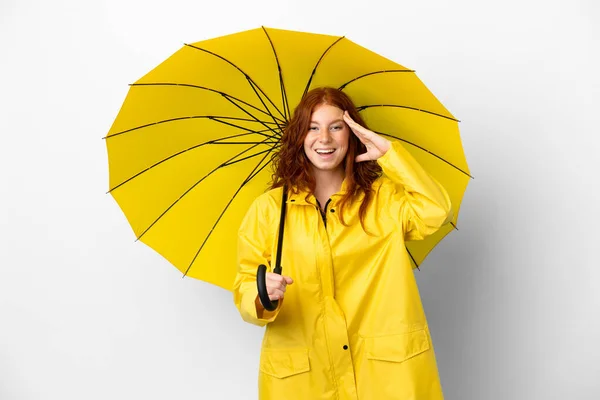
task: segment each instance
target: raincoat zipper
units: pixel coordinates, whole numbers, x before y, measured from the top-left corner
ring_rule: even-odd
[[[327,349],[330,365],[330,371],[334,387],[335,399],[340,400],[340,390],[339,386],[338,379],[335,368],[335,364],[333,360],[333,356],[330,351],[330,347],[328,344]],[[317,204],[316,208],[319,213],[324,224],[325,232],[327,235],[327,239],[328,241],[327,224],[327,208],[330,202],[331,202],[331,198],[327,201],[323,210],[318,200],[315,198]],[[326,342],[330,343],[328,328],[328,321],[327,304],[324,304],[323,328]]]
[[[327,212],[327,208],[330,202],[331,202],[331,197],[326,203],[324,209],[326,210],[324,211],[323,211],[319,202],[317,199],[315,199],[318,205],[317,208],[325,225],[325,229],[327,226],[327,220],[326,216]]]

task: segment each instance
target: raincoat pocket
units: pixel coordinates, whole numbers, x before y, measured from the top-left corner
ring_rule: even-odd
[[[401,334],[397,334],[365,338],[365,342],[366,358],[370,360],[376,360],[400,363],[424,352],[430,349],[430,345],[427,333],[425,329],[421,329],[410,332]]]
[[[261,354],[260,365],[260,370],[264,373],[273,377],[282,379],[291,376],[303,373],[310,371],[310,364],[307,349],[264,349]]]

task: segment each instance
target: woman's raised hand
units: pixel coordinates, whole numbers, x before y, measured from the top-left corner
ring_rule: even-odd
[[[360,162],[378,159],[388,151],[391,145],[390,141],[357,123],[352,119],[347,111],[344,111],[343,118],[353,132],[365,146],[368,152],[356,156],[355,162]]]

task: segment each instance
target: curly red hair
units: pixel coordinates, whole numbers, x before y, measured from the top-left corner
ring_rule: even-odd
[[[304,150],[304,141],[309,129],[312,114],[316,107],[322,104],[326,104],[337,107],[348,112],[351,118],[362,126],[367,127],[349,96],[340,90],[328,87],[320,87],[307,92],[296,108],[291,119],[284,129],[279,150],[272,158],[273,171],[271,189],[276,188],[284,185],[295,193],[302,190],[313,194],[317,183],[311,173],[310,162]],[[372,186],[373,182],[381,176],[381,168],[376,161],[355,162],[356,155],[366,152],[365,147],[355,135],[351,133],[349,137],[348,148],[344,163],[345,176],[348,190],[343,196],[340,205],[340,213],[341,219],[344,224],[343,211],[349,202],[356,201],[364,194],[359,211],[359,217],[363,228],[365,214],[373,195]]]

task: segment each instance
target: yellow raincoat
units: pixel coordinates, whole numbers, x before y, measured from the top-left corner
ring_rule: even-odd
[[[346,185],[330,199],[324,221],[312,194],[306,202],[306,192],[288,196],[282,259],[282,273],[294,279],[275,311],[269,312],[257,306],[256,270],[259,264],[269,265],[276,251],[282,188],[271,190],[258,197],[248,211],[239,229],[238,270],[233,289],[234,302],[244,320],[266,328],[261,351],[258,380],[259,399],[295,400],[337,399],[384,400],[390,399],[433,400],[443,399],[432,341],[412,268],[404,241],[423,239],[452,219],[452,209],[447,191],[421,167],[399,142],[393,142],[390,150],[377,160],[385,174],[373,184],[375,195],[366,215],[366,226],[373,237],[363,231],[358,216],[359,202],[346,209],[345,220],[350,226],[345,228],[338,216],[338,204]]]

